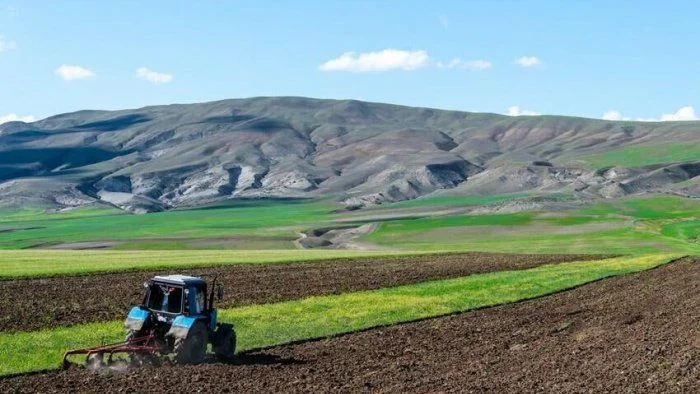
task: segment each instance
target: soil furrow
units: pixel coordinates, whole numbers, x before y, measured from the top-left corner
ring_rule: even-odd
[[[0,380],[0,386],[9,392],[102,392],[169,392],[174,387],[185,387],[188,391],[227,392],[538,392],[696,392],[700,386],[700,258],[686,258],[674,263],[645,272],[607,279],[539,299],[357,333],[334,338],[272,348],[239,356],[235,363],[137,369],[119,373],[97,374],[82,370],[65,371]]]
[[[547,264],[605,257],[585,255],[521,255],[476,253],[418,256],[329,261],[285,264],[249,265],[231,265],[212,268],[176,269],[153,271],[145,271],[0,281],[0,331],[23,331],[93,322],[123,319],[130,305],[140,302],[143,289],[141,284],[153,275],[175,273],[199,276],[219,275],[219,282],[227,287],[221,307],[229,307],[285,301],[311,296],[380,288],[493,271],[525,269]]]

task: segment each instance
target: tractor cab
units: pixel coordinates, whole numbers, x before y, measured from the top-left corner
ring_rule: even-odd
[[[143,304],[148,309],[156,313],[166,315],[203,315],[210,308],[207,304],[207,285],[205,281],[199,278],[189,276],[177,275],[170,275],[168,276],[157,276],[144,284],[147,289]]]

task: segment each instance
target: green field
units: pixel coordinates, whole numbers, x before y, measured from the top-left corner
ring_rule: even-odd
[[[20,277],[35,277],[102,272],[111,272],[142,269],[155,269],[181,267],[195,267],[240,264],[257,264],[284,263],[366,257],[415,254],[418,252],[396,251],[311,250],[272,250],[244,251],[225,250],[147,251],[99,251],[39,250],[0,250],[0,279]]]
[[[542,266],[524,271],[504,271],[369,291],[314,297],[274,304],[241,307],[222,311],[221,320],[235,323],[239,341],[239,350],[243,350],[274,345],[302,339],[317,338],[373,327],[393,324],[537,297],[606,277],[645,270],[665,263],[678,256],[666,255],[640,256]],[[0,333],[0,375],[58,367],[63,353],[67,349],[121,340],[124,334],[119,321],[75,326],[37,332]]]
[[[696,142],[694,143],[675,143],[671,143],[648,145],[636,145],[613,149],[600,153],[578,157],[577,159],[582,160],[593,168],[599,168],[616,166],[629,167],[638,167],[656,164],[670,163],[674,163],[697,160],[700,155],[700,144]]]
[[[25,208],[13,210],[5,208],[0,209],[0,228],[6,227],[6,223],[11,222],[20,223],[24,221],[37,221],[56,220],[75,219],[79,218],[125,214],[125,212],[113,207],[102,205],[92,205],[70,210],[49,212],[38,208]]]
[[[143,240],[142,246],[147,248],[150,243],[157,243],[175,239],[227,237],[236,242],[236,237],[244,237],[236,246],[246,245],[251,237],[259,237],[271,239],[281,236],[295,236],[298,231],[313,223],[322,222],[333,208],[330,204],[322,201],[286,200],[261,200],[249,201],[243,200],[231,202],[225,205],[196,209],[180,210],[144,215],[125,214],[121,211],[92,208],[83,213],[79,210],[68,213],[58,213],[46,216],[23,213],[17,221],[17,214],[7,213],[4,218],[0,215],[0,231],[0,249],[16,249],[62,242],[79,242],[99,240]],[[286,241],[283,246],[291,248],[291,242]]]
[[[419,250],[482,251],[547,253],[551,252],[604,253],[641,253],[666,252],[697,253],[699,249],[697,238],[700,200],[663,195],[608,200],[583,207],[554,211],[532,211],[512,213],[469,214],[466,210],[475,205],[490,204],[529,198],[526,194],[483,197],[430,196],[412,201],[390,204],[355,212],[336,212],[338,206],[328,201],[306,200],[243,200],[212,207],[139,215],[128,214],[111,209],[94,207],[62,213],[40,214],[36,211],[0,212],[0,249],[26,249],[66,243],[107,242],[108,249],[125,250],[203,250],[207,249],[249,251],[269,250],[278,255],[299,258],[293,241],[303,232],[316,228],[357,225],[373,222],[378,224],[378,229],[358,240],[387,250],[411,252]],[[219,264],[222,259],[217,257],[212,263]],[[167,257],[179,259],[176,254]]]
[[[445,195],[429,196],[416,199],[383,204],[378,206],[371,207],[370,209],[385,209],[408,208],[433,207],[453,207],[466,206],[489,205],[496,203],[517,200],[531,195],[527,193],[513,193],[513,194],[478,196],[459,196]]]
[[[378,229],[363,238],[367,241],[376,244],[416,250],[464,250],[542,253],[610,253],[629,254],[652,253],[660,251],[695,254],[700,253],[700,245],[697,239],[700,210],[700,201],[676,196],[651,196],[601,202],[584,208],[558,212],[530,212],[507,214],[444,216],[382,222]]]
[[[682,239],[695,243],[700,243],[700,220],[690,220],[688,221],[683,221],[670,224],[664,225],[661,232],[665,235],[670,237]]]

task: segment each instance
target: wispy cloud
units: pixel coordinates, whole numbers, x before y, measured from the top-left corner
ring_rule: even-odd
[[[517,59],[516,59],[515,63],[520,66],[526,68],[531,68],[539,66],[542,64],[539,58],[535,56],[523,56]]]
[[[8,16],[13,18],[19,15],[19,10],[17,7],[10,5],[6,5],[1,11]]]
[[[541,115],[541,113],[529,110],[523,109],[522,110],[519,106],[515,105],[508,108],[508,110],[507,115],[512,116],[534,116]]]
[[[411,71],[426,67],[431,63],[427,52],[423,50],[411,51],[392,49],[386,49],[381,51],[363,53],[347,52],[336,58],[330,60],[319,66],[319,70],[329,72],[337,71],[356,72],[375,72],[395,70]]]
[[[492,63],[489,61],[480,59],[478,60],[463,60],[459,58],[454,58],[449,62],[445,64],[438,62],[436,64],[438,68],[447,68],[452,69],[452,68],[472,70],[484,70],[492,68]]]
[[[63,64],[54,71],[56,75],[67,81],[80,80],[90,78],[96,75],[92,70],[76,65],[67,65]]]
[[[1,36],[0,37],[0,53],[11,50],[16,48],[16,42],[14,41],[8,40]]]
[[[450,21],[448,17],[447,16],[443,14],[439,14],[438,16],[438,20],[441,25],[445,30],[449,29],[450,25]]]
[[[617,121],[622,120],[624,119],[622,115],[619,111],[615,110],[611,110],[605,112],[602,117],[603,120]]]
[[[33,122],[37,119],[33,116],[22,116],[15,114],[8,114],[4,115],[0,115],[0,124],[16,121],[27,122]]]
[[[169,83],[174,79],[172,74],[163,73],[154,71],[146,67],[142,67],[136,70],[137,78],[142,79],[156,84]]]
[[[648,122],[669,121],[691,121],[700,120],[696,114],[694,108],[691,106],[684,106],[672,113],[662,114],[660,118],[646,118],[642,117],[634,118],[634,120]],[[633,120],[631,117],[626,117],[616,110],[609,110],[603,114],[602,119],[613,121],[626,121]]]

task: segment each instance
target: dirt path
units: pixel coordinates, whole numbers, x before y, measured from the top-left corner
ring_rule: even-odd
[[[171,391],[171,387],[187,387],[188,391],[219,392],[443,392],[696,392],[700,386],[700,259],[688,258],[651,271],[604,280],[554,295],[529,301],[321,340],[279,347],[241,356],[235,365],[211,364],[192,367],[167,367],[101,375],[76,370],[0,380],[0,386],[9,392],[92,391],[98,392]]]
[[[156,274],[179,273],[193,275],[210,275],[218,273],[220,282],[226,285],[226,293],[222,306],[226,307],[275,302],[317,295],[379,288],[492,271],[523,269],[530,268],[543,264],[595,258],[583,255],[517,255],[477,253],[330,261],[287,264],[253,265],[239,265],[214,268],[178,269],[167,271],[149,271],[62,277],[0,281],[0,331],[33,330],[82,323],[123,319],[130,305],[141,301],[143,282]]]
[[[327,228],[314,230],[309,233],[300,233],[300,238],[294,241],[295,246],[302,249],[323,248],[342,249],[365,250],[389,250],[389,248],[367,243],[357,241],[358,238],[371,233],[378,227],[378,223],[368,223],[360,226],[352,227]]]

